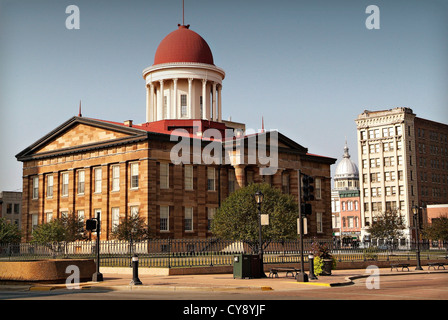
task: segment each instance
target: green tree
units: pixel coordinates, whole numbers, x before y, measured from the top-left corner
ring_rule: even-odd
[[[234,192],[221,204],[214,217],[212,224],[212,231],[217,238],[239,241],[243,241],[254,247],[257,245],[259,228],[258,223],[258,211],[254,196],[257,191],[261,191],[264,195],[264,199],[261,205],[261,214],[269,214],[269,225],[262,227],[262,238],[264,241],[275,240],[284,240],[297,238],[297,219],[299,216],[298,205],[293,196],[284,194],[277,188],[273,187],[268,184],[251,184]]]
[[[368,230],[372,238],[387,239],[397,239],[403,236],[403,231],[406,227],[403,220],[401,215],[396,211],[386,211],[376,217]]]
[[[0,243],[16,243],[20,242],[22,235],[17,225],[9,223],[4,218],[0,218]]]
[[[448,217],[440,216],[439,218],[433,219],[431,224],[424,227],[422,231],[423,237],[427,239],[436,240],[440,240],[445,242],[448,241]]]
[[[113,239],[122,240],[130,240],[132,237],[132,241],[140,241],[145,240],[150,238],[151,234],[148,226],[145,222],[143,217],[139,217],[137,214],[130,217],[122,218],[118,226],[113,230],[111,235]]]
[[[32,238],[31,243],[45,244],[54,243],[65,241],[66,237],[66,231],[65,227],[63,223],[60,219],[55,219],[51,221],[46,223],[36,226],[32,232]]]
[[[64,240],[62,241],[70,242],[82,240],[86,240],[88,239],[86,231],[84,228],[84,220],[76,215],[72,213],[69,215],[67,215],[60,218],[60,221],[64,227]]]

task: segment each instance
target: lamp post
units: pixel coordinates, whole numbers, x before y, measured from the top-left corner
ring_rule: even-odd
[[[419,214],[419,207],[417,206],[413,206],[412,211],[413,209],[414,221],[414,222],[416,230],[416,240],[417,248],[416,252],[417,260],[417,265],[415,270],[423,270],[421,266],[420,257],[420,252],[419,233],[419,227],[420,223]]]
[[[101,229],[100,212],[97,212],[97,219],[96,217],[97,222],[96,233],[97,233],[96,246],[96,271],[92,276],[92,281],[95,282],[101,282],[104,280],[102,274],[99,269],[100,265],[100,235]]]
[[[258,214],[258,220],[259,238],[258,251],[260,267],[260,277],[264,278],[266,276],[264,272],[263,256],[262,241],[262,236],[261,215],[261,205],[264,199],[264,195],[261,191],[257,191],[255,194],[255,200],[257,204]]]

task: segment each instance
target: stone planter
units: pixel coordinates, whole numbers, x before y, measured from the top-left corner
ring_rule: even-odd
[[[53,259],[49,260],[19,261],[0,261],[0,281],[40,282],[43,283],[64,283],[71,272],[66,274],[67,267],[75,266],[79,268],[79,273],[80,281],[91,281],[93,273],[96,271],[96,265],[93,259]]]

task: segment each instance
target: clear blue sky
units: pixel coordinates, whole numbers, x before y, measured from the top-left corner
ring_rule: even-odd
[[[412,108],[418,116],[448,124],[448,0],[309,0],[305,1],[279,0],[275,1],[253,0],[235,1],[185,0],[185,22],[208,42],[213,52],[215,64],[227,71],[223,85],[223,118],[246,123],[248,128],[259,129],[263,115],[266,129],[277,129],[314,153],[341,159],[346,136],[353,159],[357,161],[355,117],[366,109],[375,110],[406,106]],[[182,0],[155,1],[151,0],[111,1],[57,0],[0,0],[0,190],[21,190],[21,163],[16,161],[15,155],[76,114],[81,99],[84,116],[114,121],[133,120],[137,123],[145,122],[145,85],[142,76],[143,69],[152,65],[156,49],[161,40],[182,22]],[[373,4],[380,8],[380,30],[369,30],[365,27],[366,7]],[[80,30],[68,30],[65,26],[68,5],[77,5],[80,10]]]

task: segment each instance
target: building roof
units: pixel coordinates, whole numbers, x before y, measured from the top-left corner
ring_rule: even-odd
[[[213,55],[209,46],[205,40],[197,33],[189,29],[189,25],[179,25],[178,29],[170,33],[162,40],[157,49],[154,60],[154,65],[168,63],[188,62],[191,63],[202,63],[214,65]]]
[[[358,179],[359,177],[359,173],[357,165],[351,160],[350,159],[349,149],[347,145],[347,143],[344,148],[344,153],[343,158],[337,165],[335,172],[335,180],[348,179]]]

